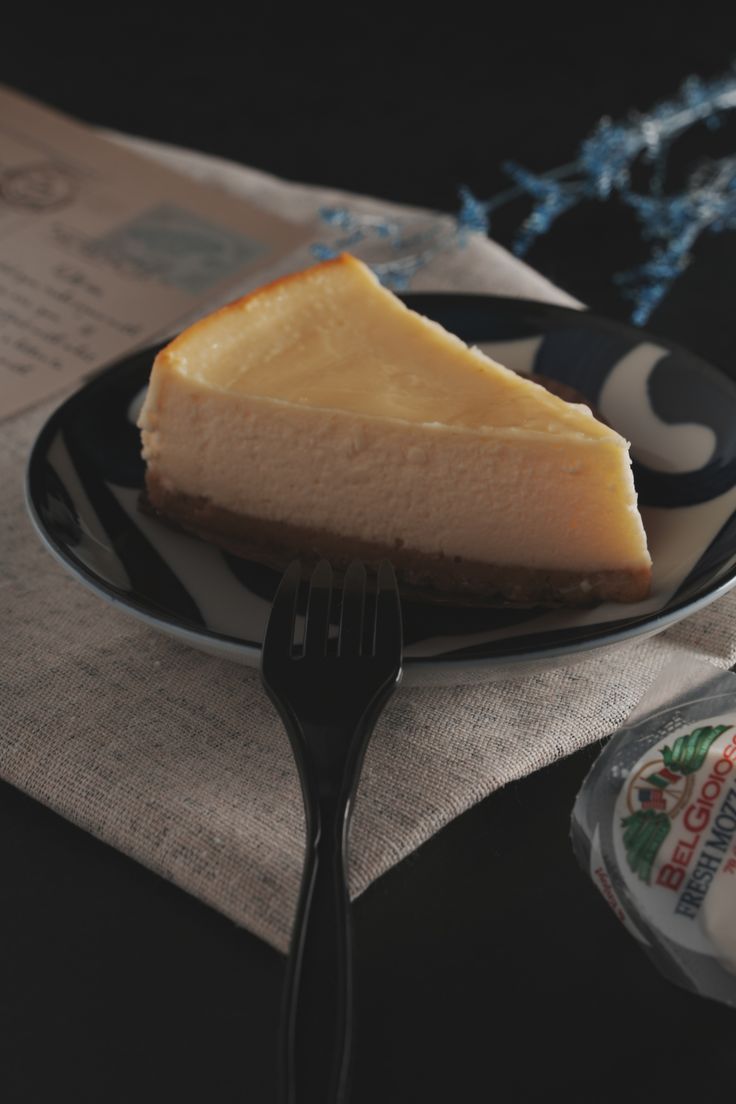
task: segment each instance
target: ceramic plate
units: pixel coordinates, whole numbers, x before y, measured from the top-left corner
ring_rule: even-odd
[[[590,400],[608,422],[632,442],[635,479],[654,564],[653,591],[646,601],[632,605],[605,604],[584,611],[496,610],[405,602],[406,681],[417,683],[458,683],[490,679],[584,656],[590,651],[661,630],[720,596],[736,582],[736,385],[725,375],[694,356],[635,329],[579,311],[522,300],[455,294],[405,295],[408,304],[517,371],[540,374],[570,384]],[[52,415],[34,446],[28,469],[28,507],[39,533],[55,557],[97,593],[159,629],[206,650],[253,665],[257,664],[269,606],[278,578],[275,572],[174,531],[138,511],[144,472],[136,423],[155,349],[119,361],[85,386]]]

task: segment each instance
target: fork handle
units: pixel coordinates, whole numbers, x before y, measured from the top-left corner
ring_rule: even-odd
[[[305,793],[308,827],[307,846],[299,901],[287,971],[284,1000],[282,1069],[285,1075],[283,1100],[289,1104],[312,1104],[317,1101],[327,1104],[341,1104],[346,1094],[352,1020],[352,947],[350,910],[346,876],[347,868],[346,853],[349,801],[343,797],[321,798],[314,802]]]

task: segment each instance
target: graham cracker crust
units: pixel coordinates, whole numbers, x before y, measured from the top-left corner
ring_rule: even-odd
[[[406,598],[472,606],[504,606],[587,607],[603,601],[636,602],[648,595],[651,572],[646,568],[630,571],[601,571],[589,573],[487,564],[439,554],[428,554],[399,544],[391,545],[348,538],[323,530],[237,514],[201,498],[167,490],[148,470],[141,507],[152,514],[236,555],[282,571],[296,557],[308,568],[325,556],[338,571],[357,558],[374,567],[383,559],[391,560]]]

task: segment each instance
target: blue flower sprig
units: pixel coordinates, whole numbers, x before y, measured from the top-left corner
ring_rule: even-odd
[[[503,165],[512,185],[492,198],[480,201],[467,187],[460,190],[461,207],[449,225],[432,223],[408,231],[406,221],[354,214],[346,208],[323,209],[320,213],[325,224],[340,231],[336,241],[311,247],[314,255],[321,260],[362,243],[380,247],[380,256],[369,262],[382,281],[396,290],[404,290],[416,273],[447,248],[462,246],[471,232],[489,233],[494,213],[511,202],[524,198],[531,200],[531,210],[521,224],[511,248],[520,257],[528,253],[535,241],[547,233],[562,215],[583,202],[606,202],[615,197],[632,211],[638,221],[643,239],[650,244],[650,255],[644,263],[613,277],[624,295],[633,302],[632,321],[643,325],[691,260],[693,247],[702,233],[736,230],[736,155],[696,165],[679,191],[667,191],[668,161],[673,141],[699,122],[713,128],[720,124],[723,113],[736,108],[736,70],[706,82],[695,76],[688,78],[674,97],[659,104],[646,114],[633,113],[620,123],[604,117],[578,147],[576,158],[564,165],[538,175],[511,161]],[[636,189],[631,181],[634,166],[643,163],[647,166],[647,190]]]
[[[431,262],[434,257],[450,248],[464,245],[469,228],[453,217],[416,217],[399,220],[352,212],[347,207],[322,207],[318,213],[325,224],[339,231],[338,237],[330,243],[318,243],[311,246],[311,252],[319,260],[327,260],[361,245],[361,255],[385,285],[397,291],[406,290],[415,274]]]

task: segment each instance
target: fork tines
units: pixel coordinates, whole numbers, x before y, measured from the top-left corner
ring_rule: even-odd
[[[285,573],[275,596],[264,644],[264,656],[276,652],[295,658],[303,657],[316,659],[324,657],[353,658],[385,655],[387,651],[396,652],[398,636],[400,650],[401,617],[400,602],[394,569],[388,561],[381,561],[374,578],[360,561],[351,562],[341,579],[325,559],[318,561],[309,581],[302,635],[300,639],[299,600],[303,571],[300,561],[293,561]]]

